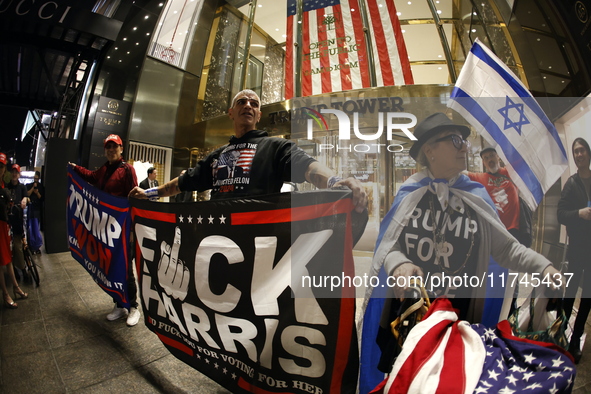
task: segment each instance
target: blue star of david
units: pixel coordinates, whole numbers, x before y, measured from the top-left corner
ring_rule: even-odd
[[[524,105],[520,103],[518,104],[514,103],[507,95],[505,106],[498,110],[501,115],[503,115],[505,121],[504,124],[504,131],[510,128],[514,128],[519,135],[521,135],[521,127],[530,123],[526,117],[524,113]],[[519,115],[519,121],[512,121],[509,111],[513,109],[512,114],[515,114],[515,110]]]

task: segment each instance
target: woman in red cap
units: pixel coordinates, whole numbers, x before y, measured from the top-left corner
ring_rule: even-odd
[[[83,179],[103,191],[115,196],[126,198],[132,189],[138,185],[136,174],[134,168],[123,160],[123,143],[120,137],[115,134],[110,134],[104,141],[104,149],[107,160],[105,164],[95,171],[91,171],[85,168],[72,163],[68,163]],[[112,312],[107,315],[107,320],[111,321],[116,320],[127,315],[127,326],[133,326],[138,323],[140,316],[137,300],[137,288],[133,271],[133,265],[130,261],[128,265],[128,292],[130,303],[130,307],[129,311],[121,305],[116,304]]]
[[[8,218],[8,210],[12,200],[9,193],[5,188],[3,179],[6,171],[7,159],[5,154],[0,152],[0,266],[6,268],[13,285],[13,289],[15,297],[27,298],[28,294],[22,291],[18,285],[12,264],[12,257],[10,241]],[[3,301],[6,308],[16,309],[19,305],[11,298],[7,289],[3,272],[0,272],[0,285],[3,295]]]

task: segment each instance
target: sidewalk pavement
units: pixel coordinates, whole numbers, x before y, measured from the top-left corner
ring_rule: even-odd
[[[163,393],[190,393],[225,394],[230,392],[177,359],[168,352],[156,336],[145,327],[143,317],[135,327],[127,327],[125,319],[108,322],[105,316],[112,310],[113,304],[109,296],[100,289],[81,265],[73,259],[69,253],[36,255],[41,281],[39,288],[29,282],[21,283],[21,288],[30,295],[26,300],[17,300],[19,307],[13,310],[2,307],[0,313],[0,393]],[[578,367],[573,393],[577,394],[591,392],[591,344],[583,349],[583,357]],[[586,332],[591,332],[588,320]]]

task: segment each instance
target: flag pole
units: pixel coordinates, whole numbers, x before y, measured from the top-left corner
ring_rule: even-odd
[[[372,43],[370,35],[369,22],[367,15],[367,10],[365,2],[367,0],[359,0],[360,11],[359,9],[362,18],[363,24],[364,37],[366,45],[367,51],[367,62],[369,71],[370,83],[370,87],[377,87],[377,78],[375,68],[374,55]]]
[[[301,76],[302,62],[302,48],[303,10],[303,0],[296,0],[296,37],[294,45],[295,59],[294,92],[294,97],[302,97],[302,80]]]
[[[250,53],[250,45],[252,32],[252,28],[254,23],[255,14],[256,10],[257,0],[251,0],[250,5],[249,16],[249,20],[247,25],[247,29],[245,41],[245,46],[243,54],[243,67],[241,75],[241,82],[242,90],[247,88],[247,77]]]
[[[457,76],[454,65],[452,56],[442,23],[437,12],[437,10],[433,0],[427,0],[430,9],[437,28],[437,29],[446,59],[448,69],[451,79],[451,83],[455,84],[457,80]]]

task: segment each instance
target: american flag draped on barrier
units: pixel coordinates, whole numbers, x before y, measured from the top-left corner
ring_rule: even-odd
[[[350,191],[330,191],[269,195],[254,199],[237,199],[185,204],[174,203],[164,204],[132,199],[132,213],[136,238],[136,263],[146,324],[175,356],[235,393],[355,393],[357,379],[358,355],[354,323],[355,298],[350,289],[338,289],[331,293],[302,281],[303,276],[353,275],[352,244],[352,205]]]
[[[410,393],[423,394],[439,393],[454,394],[474,394],[559,393],[568,393],[572,391],[576,371],[572,359],[556,346],[514,337],[506,320],[498,324],[497,328],[487,328],[480,324],[472,324],[459,320],[448,299],[441,298],[434,301],[424,319],[411,330],[389,376],[371,393],[388,394]]]
[[[367,12],[369,35],[372,41],[374,64],[378,86],[414,84],[407,52],[394,1],[378,0],[304,0],[302,22],[302,57],[301,62],[302,96],[364,88],[370,87],[370,76],[367,47],[364,36],[364,28],[359,1],[364,1]],[[296,13],[296,0],[288,0],[286,55],[285,98],[289,99],[295,96],[295,72],[298,66],[295,62],[297,49],[294,45],[298,24]]]

